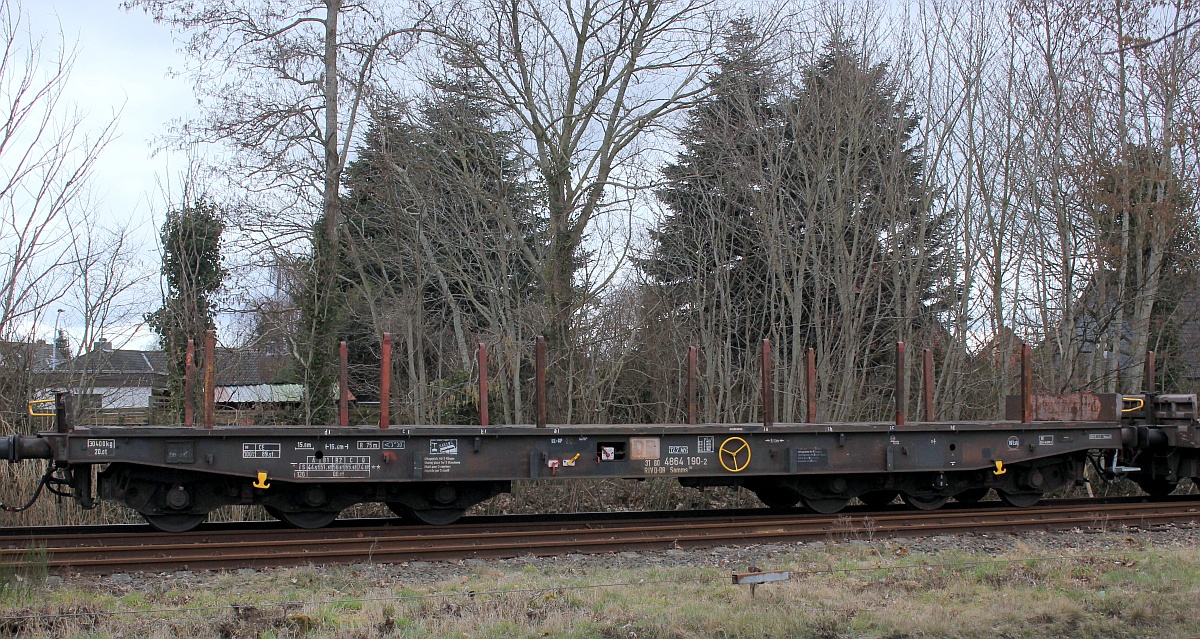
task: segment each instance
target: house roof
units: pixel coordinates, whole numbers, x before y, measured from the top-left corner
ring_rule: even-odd
[[[215,354],[217,386],[245,386],[281,383],[290,370],[291,363],[288,357],[256,350],[218,348]],[[168,373],[168,362],[166,352],[158,350],[95,349],[76,358],[66,367],[60,366],[60,370],[68,370],[72,373],[95,375],[99,374],[165,378]]]
[[[72,372],[83,374],[111,374],[163,376],[167,375],[167,359],[164,351],[151,351],[116,349],[110,350],[94,349],[73,359],[66,368]]]
[[[285,355],[258,350],[218,348],[215,354],[216,366],[216,383],[220,386],[244,386],[282,383],[291,370],[291,359]]]
[[[51,371],[56,355],[58,360],[58,367],[63,367],[69,362],[70,353],[56,352],[54,345],[40,340],[35,342],[0,341],[0,365],[10,366],[14,360],[20,362],[29,362],[31,372],[39,372]]]

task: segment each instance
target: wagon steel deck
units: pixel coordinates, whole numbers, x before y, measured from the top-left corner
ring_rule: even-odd
[[[1182,477],[1200,477],[1195,395],[1033,395],[1027,347],[1022,350],[1021,394],[1007,400],[1005,421],[934,421],[931,359],[926,351],[923,379],[925,421],[907,421],[903,344],[897,344],[896,416],[892,422],[835,423],[817,421],[814,402],[808,401],[806,423],[774,423],[769,342],[763,341],[762,422],[725,424],[697,423],[695,349],[688,351],[687,424],[563,425],[546,424],[544,343],[537,341],[535,425],[498,426],[487,423],[486,349],[480,345],[480,425],[393,426],[382,409],[378,427],[348,426],[344,381],[338,426],[214,427],[211,358],[206,359],[204,420],[193,428],[189,405],[185,426],[87,427],[72,424],[69,395],[56,398],[56,431],[0,438],[0,460],[51,459],[42,485],[87,507],[94,505],[93,482],[98,481],[97,496],[134,508],[160,529],[180,532],[198,524],[215,508],[230,504],[262,505],[273,515],[301,527],[318,527],[333,521],[342,509],[361,502],[383,502],[398,514],[431,523],[453,522],[471,505],[511,489],[511,481],[527,479],[674,478],[687,487],[738,485],[753,491],[769,507],[789,507],[799,503],[817,512],[837,512],[853,498],[882,505],[899,496],[915,508],[937,508],[951,499],[974,502],[993,490],[1010,505],[1032,505],[1048,492],[1084,479],[1089,461],[1101,477],[1129,476],[1151,495],[1170,493]],[[804,397],[815,398],[811,348]],[[385,347],[380,388],[389,368]]]

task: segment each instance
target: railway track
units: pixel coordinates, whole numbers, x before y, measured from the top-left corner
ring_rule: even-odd
[[[297,530],[253,523],[217,525],[182,534],[154,533],[141,526],[90,527],[84,530],[54,529],[25,529],[0,531],[0,564],[16,567],[28,562],[44,563],[52,572],[118,572],[258,568],[318,564],[454,560],[466,558],[504,558],[528,554],[549,555],[786,542],[1038,530],[1105,529],[1200,522],[1200,497],[1189,496],[1145,504],[1134,500],[1061,500],[1027,508],[987,507],[946,509],[926,512],[894,509],[849,511],[836,515],[747,511],[731,514],[692,513],[682,517],[659,513],[598,518],[593,516],[539,519],[474,518],[457,525],[440,527],[396,525],[385,520],[349,521],[345,525],[315,530]]]

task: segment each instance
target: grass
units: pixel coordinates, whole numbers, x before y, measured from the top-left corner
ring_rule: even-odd
[[[165,575],[124,584],[79,578],[49,579],[35,571],[21,581],[9,580],[0,592],[0,634],[36,637],[402,637],[548,637],[668,639],[699,637],[927,638],[1068,637],[1075,638],[1192,637],[1200,634],[1200,549],[1157,546],[1128,535],[1088,535],[1090,546],[1110,549],[1062,551],[1061,545],[1026,541],[998,555],[963,551],[921,552],[886,542],[795,546],[773,552],[745,551],[759,568],[793,570],[792,580],[759,587],[752,599],[749,588],[730,584],[731,565],[718,567],[704,550],[687,556],[706,565],[622,567],[629,559],[603,555],[580,563],[555,559],[440,565],[435,576],[400,565],[281,569],[248,574]]]

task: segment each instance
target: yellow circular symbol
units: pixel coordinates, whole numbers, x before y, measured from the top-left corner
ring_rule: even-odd
[[[731,472],[740,472],[748,467],[751,457],[751,448],[747,441],[739,437],[731,437],[723,441],[719,449],[719,460],[722,467]]]

